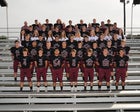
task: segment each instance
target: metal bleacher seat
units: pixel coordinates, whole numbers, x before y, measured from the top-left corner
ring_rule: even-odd
[[[110,91],[106,91],[105,81],[103,84],[102,91],[98,91],[98,81],[95,74],[93,91],[88,91],[90,90],[84,91],[83,89],[83,85],[84,83],[81,76],[81,72],[79,72],[78,83],[78,91],[76,92],[71,93],[69,84],[70,85],[69,81],[67,81],[65,73],[63,78],[64,82],[64,91],[60,93],[60,90],[58,86],[56,92],[53,91],[52,84],[51,74],[50,69],[47,74],[48,86],[48,92],[44,92],[44,88],[45,87],[41,86],[41,92],[39,93],[36,92],[36,81],[35,72],[32,79],[33,81],[33,92],[29,92],[29,87],[26,85],[29,83],[25,82],[24,92],[19,92],[19,70],[18,73],[18,80],[16,83],[13,79],[13,75],[11,55],[9,49],[12,45],[13,47],[14,40],[10,40],[6,39],[4,40],[0,40],[0,74],[0,110],[1,112],[6,111],[10,112],[14,111],[18,112],[21,111],[25,112],[38,111],[49,111],[47,112],[54,111],[61,111],[59,112],[66,111],[82,112],[84,111],[88,112],[89,111],[100,110],[104,111],[105,110],[112,111],[125,112],[125,110],[129,110],[129,112],[140,111],[140,69],[139,71],[140,65],[140,56],[139,58],[140,53],[140,49],[139,47],[140,43],[140,39],[134,42],[134,39],[132,43],[132,41],[128,39],[127,44],[131,46],[130,54],[130,58],[128,72],[128,76],[126,80],[126,86],[125,91],[122,91],[120,86],[118,91],[115,91],[115,81],[111,79],[111,87]]]

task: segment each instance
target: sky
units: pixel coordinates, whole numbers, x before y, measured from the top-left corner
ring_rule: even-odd
[[[66,24],[68,24],[68,20],[72,20],[74,24],[79,23],[79,19],[83,19],[87,24],[92,22],[93,18],[96,18],[99,23],[102,21],[107,21],[105,20],[110,19],[112,23],[117,22],[119,27],[123,27],[123,4],[119,2],[121,1],[119,0],[6,0],[8,3],[8,17],[9,27],[21,27],[26,20],[28,23],[29,24],[33,24],[35,19],[38,19],[40,23],[44,23],[46,18],[48,18],[49,19],[51,23],[55,23],[58,18],[62,19],[62,21]],[[133,26],[138,27],[140,26],[140,15],[139,13],[140,9],[140,5],[136,5],[133,9]],[[129,27],[131,26],[131,9],[133,0],[130,0],[130,3],[126,5],[126,22],[127,20],[126,26]],[[6,27],[6,12],[5,8],[0,7],[0,27]]]

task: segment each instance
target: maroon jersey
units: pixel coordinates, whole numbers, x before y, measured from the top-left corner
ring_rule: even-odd
[[[93,64],[95,63],[95,57],[93,56],[86,56],[83,61],[84,61],[85,67],[88,68],[93,68]]]
[[[30,56],[19,56],[19,58],[18,59],[21,64],[21,68],[30,68],[30,66],[32,62],[32,60]]]
[[[73,56],[69,57],[68,62],[70,66],[70,68],[73,68],[78,67],[79,62],[80,60],[77,56],[75,57],[71,57]]]
[[[114,58],[114,62],[116,62],[116,67],[119,68],[126,68],[127,62],[129,59],[129,57],[125,55],[122,57],[118,55],[117,54]]]
[[[50,61],[52,66],[54,69],[58,69],[62,67],[64,59],[63,60],[62,56],[53,56],[51,57],[51,61]]]
[[[22,49],[24,48],[21,47],[17,48],[15,47],[11,47],[10,50],[13,56],[14,56],[14,60],[18,60],[18,58],[21,54],[22,56]]]
[[[101,55],[100,55],[98,59],[100,69],[101,68],[105,68],[106,69],[110,68],[110,64],[112,63],[112,56],[108,55],[107,56]]]

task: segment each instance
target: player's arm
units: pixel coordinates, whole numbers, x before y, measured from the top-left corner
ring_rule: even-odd
[[[14,54],[12,52],[11,55],[12,60],[14,60]]]
[[[49,66],[52,68],[52,64],[50,62]]]
[[[48,62],[46,59],[45,64],[45,68],[47,68]]]
[[[37,61],[34,61],[35,65],[36,68],[37,66]]]
[[[100,65],[98,60],[96,60],[95,63],[98,67]]]
[[[83,64],[84,69],[85,68],[85,64]]]
[[[21,68],[21,62],[19,62],[18,66]]]
[[[30,65],[30,69],[31,69],[33,65],[33,61],[31,59]]]

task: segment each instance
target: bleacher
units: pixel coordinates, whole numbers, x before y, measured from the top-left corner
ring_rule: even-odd
[[[133,40],[129,39],[127,41],[127,46],[128,44],[131,48],[130,54],[130,58],[128,70],[128,76],[126,80],[126,86],[125,90],[122,91],[120,86],[118,91],[115,90],[115,81],[111,79],[111,86],[110,91],[106,91],[105,81],[103,84],[102,91],[98,91],[98,82],[95,74],[93,91],[84,91],[83,85],[84,83],[80,72],[79,70],[78,85],[78,91],[76,92],[70,92],[70,85],[66,78],[65,73],[64,74],[64,89],[61,93],[59,87],[57,87],[57,91],[53,91],[51,75],[50,69],[47,74],[48,88],[48,92],[44,92],[44,87],[41,87],[41,92],[39,93],[36,92],[36,78],[34,73],[32,80],[33,80],[33,92],[29,92],[29,88],[26,81],[25,86],[22,93],[19,90],[19,70],[18,73],[18,79],[16,83],[14,80],[13,75],[11,55],[9,49],[12,45],[13,47],[14,40],[4,39],[0,41],[0,111],[4,112],[27,112],[42,111],[46,111],[51,112],[49,111],[60,112],[64,111],[69,112],[98,112],[102,111],[111,112],[140,112],[140,59],[139,54],[140,56],[140,39]]]

